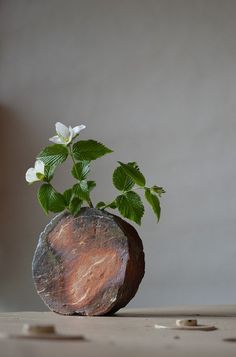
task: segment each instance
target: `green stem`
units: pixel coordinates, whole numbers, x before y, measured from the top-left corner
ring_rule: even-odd
[[[74,166],[75,164],[75,169],[78,176],[78,173],[76,167],[76,162],[74,157],[73,152],[71,148],[71,145],[68,146],[69,150],[69,153],[72,159]]]
[[[146,188],[144,187],[134,187],[136,188],[132,188],[130,191],[141,190]],[[129,191],[127,191],[123,193],[129,192]]]
[[[101,210],[105,210],[106,208],[110,207],[110,205],[113,201],[111,203],[107,204],[103,207],[102,206]]]
[[[88,203],[90,208],[93,208],[94,207],[90,198],[89,198],[87,202]]]
[[[79,176],[78,173],[76,166],[76,161],[74,157],[74,155],[70,144],[68,147],[69,149],[69,153],[72,159],[75,169],[77,176]],[[89,207],[93,208],[94,207],[92,202],[90,198],[90,196],[87,202],[89,205]]]

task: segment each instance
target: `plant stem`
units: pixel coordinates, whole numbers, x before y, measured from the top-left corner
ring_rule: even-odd
[[[72,159],[74,166],[75,164],[75,169],[78,176],[78,173],[76,167],[76,162],[74,157],[73,152],[71,148],[71,145],[68,146],[70,155]]]
[[[89,197],[88,203],[90,208],[94,208],[94,207],[90,198]]]
[[[146,187],[135,187],[130,190],[131,191],[140,190],[144,189]],[[128,192],[129,192],[129,191],[125,191]]]
[[[103,208],[102,206],[101,210],[105,210],[108,206],[109,208],[111,203],[110,203],[108,204],[106,204]]]
[[[79,176],[77,170],[76,166],[76,162],[74,156],[71,146],[71,145],[68,146],[69,150],[69,153],[72,159],[75,169],[77,176]],[[90,198],[90,196],[87,202],[88,203],[90,208],[93,208],[94,207],[92,202]]]

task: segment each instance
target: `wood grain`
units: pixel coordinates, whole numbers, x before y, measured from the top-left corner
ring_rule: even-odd
[[[74,314],[83,315],[100,315],[111,314],[123,307],[133,298],[144,275],[144,256],[142,242],[135,229],[129,224],[117,216],[92,208],[84,208],[76,218],[68,213],[64,213],[57,216],[50,222],[40,236],[33,261],[33,278],[38,293],[50,310],[63,314],[70,315]]]

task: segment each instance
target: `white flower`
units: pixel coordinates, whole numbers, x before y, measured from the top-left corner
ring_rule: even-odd
[[[73,128],[71,126],[67,127],[63,124],[59,122],[55,123],[56,131],[58,135],[54,136],[51,138],[49,140],[57,144],[61,144],[66,145],[70,144],[73,139],[79,134],[81,130],[85,129],[87,127],[84,125],[80,125]]]
[[[29,168],[26,173],[25,178],[28,183],[32,183],[34,182],[43,180],[45,173],[45,167],[44,162],[40,160],[36,160],[34,167],[35,168]]]

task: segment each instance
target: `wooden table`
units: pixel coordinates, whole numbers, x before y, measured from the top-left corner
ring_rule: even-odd
[[[61,357],[80,356],[84,357],[91,356],[111,357],[116,356],[128,357],[151,356],[182,356],[197,357],[210,356],[218,357],[236,356],[236,342],[224,342],[223,338],[236,337],[236,306],[204,306],[157,309],[122,310],[113,317],[84,317],[74,316],[68,317],[55,314],[51,312],[34,312],[0,313],[0,332],[19,333],[24,323],[37,324],[54,324],[59,332],[70,334],[83,334],[88,341],[62,341],[6,339],[0,338],[0,357],[12,356],[33,357],[44,357],[54,356]],[[210,332],[198,331],[187,331],[161,330],[153,328],[155,324],[167,325],[174,323],[177,318],[193,318],[197,315],[198,322],[206,324],[214,324],[218,329]]]

